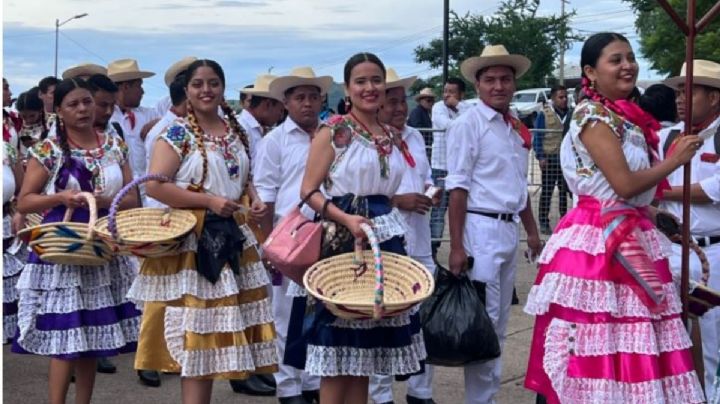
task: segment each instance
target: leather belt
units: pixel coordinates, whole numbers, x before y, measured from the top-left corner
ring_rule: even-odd
[[[514,222],[514,214],[510,213],[498,213],[486,212],[475,210],[468,209],[467,212],[470,213],[501,220],[509,222]]]
[[[696,243],[699,247],[707,247],[707,246],[715,244],[720,243],[720,236],[712,236],[708,237],[702,236],[692,236]],[[682,244],[681,241],[672,241],[677,244]]]

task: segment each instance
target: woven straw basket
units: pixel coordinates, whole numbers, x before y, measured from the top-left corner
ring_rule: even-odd
[[[70,208],[67,209],[62,222],[40,224],[23,229],[17,235],[29,245],[41,260],[62,265],[81,265],[94,266],[106,264],[112,257],[112,253],[108,247],[94,235],[93,226],[97,218],[97,208],[95,200],[92,194],[87,192],[78,193],[87,201],[90,214],[89,223],[70,222],[74,210]]]
[[[377,238],[369,225],[362,224],[362,227],[368,237],[372,251],[362,251],[362,241],[355,242],[355,252],[343,254],[321,260],[309,268],[303,278],[305,287],[312,296],[322,301],[333,314],[343,319],[355,319],[392,317],[403,313],[430,296],[434,289],[434,279],[428,270],[420,263],[406,256],[387,252],[381,252]]]
[[[141,183],[152,180],[166,182],[170,181],[167,177],[154,174],[148,174],[129,183],[121,190],[113,200],[107,217],[99,219],[95,225],[95,231],[100,239],[108,245],[114,253],[121,255],[135,255],[141,257],[158,257],[177,254],[179,248],[183,243],[188,234],[194,229],[197,223],[196,216],[188,210],[165,208],[136,208],[118,212],[118,208],[121,201],[126,195]]]

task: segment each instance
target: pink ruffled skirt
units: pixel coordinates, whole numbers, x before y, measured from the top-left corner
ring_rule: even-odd
[[[640,221],[640,243],[652,261],[663,284],[664,298],[659,308],[651,311],[632,289],[633,279],[620,264],[605,252],[599,201],[589,197],[581,197],[580,204],[561,220],[541,255],[538,276],[530,292],[525,310],[529,314],[537,316],[526,378],[524,386],[545,396],[549,403],[674,403],[703,403],[705,399],[697,377],[689,350],[691,343],[680,317],[681,305],[666,259],[670,251],[669,242],[648,219]]]

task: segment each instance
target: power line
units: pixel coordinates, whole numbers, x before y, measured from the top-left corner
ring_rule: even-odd
[[[64,32],[60,31],[60,35],[61,35],[72,42],[77,46],[94,56],[106,64],[109,62],[104,58],[95,52],[89,49],[66,34]]]

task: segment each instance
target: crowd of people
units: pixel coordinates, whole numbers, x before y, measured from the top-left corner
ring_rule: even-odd
[[[715,381],[720,353],[720,309],[713,308],[700,317],[704,373],[696,372],[677,287],[681,250],[655,228],[660,214],[682,218],[682,165],[692,164],[691,234],[710,260],[709,288],[720,288],[720,63],[696,59],[692,101],[683,96],[684,72],[638,97],[638,65],[628,40],[618,33],[599,33],[586,40],[581,55],[583,81],[575,110],[567,108],[567,88],[556,86],[538,118],[534,135],[509,108],[519,78],[531,68],[531,60],[494,44],[461,63],[462,78],[448,78],[440,101],[428,87],[414,96],[418,106],[409,112],[407,99],[415,77],[400,77],[374,54],[363,52],[348,58],[343,71],[345,97],[337,115],[327,115],[327,96],[334,79],[300,65],[284,76],[261,75],[241,92],[242,112],[234,111],[226,101],[226,76],[217,61],[187,57],[171,65],[164,76],[169,94],[153,107],[142,107],[143,79],[153,76],[132,59],[113,60],[107,67],[85,63],[64,70],[62,78],[48,77],[13,101],[9,83],[3,78],[3,336],[13,353],[49,356],[48,402],[63,403],[74,380],[77,403],[90,403],[96,372],[115,372],[110,356],[132,352],[141,382],[160,387],[162,373],[180,375],[183,403],[210,403],[214,380],[229,380],[236,393],[276,396],[281,404],[393,403],[392,382],[407,381],[407,404],[435,403],[418,307],[392,318],[347,320],[339,317],[262,259],[261,241],[287,213],[300,204],[310,219],[318,213],[350,235],[322,250],[322,259],[353,251],[355,238],[366,238],[362,225],[371,224],[383,251],[410,256],[434,274],[440,266],[436,255],[448,221],[450,273],[474,283],[502,349],[513,299],[522,224],[527,237],[528,258],[537,259],[539,270],[524,310],[536,318],[525,386],[538,393],[538,403],[700,403],[719,398]],[[191,211],[200,224],[175,255],[141,259],[118,255],[102,266],[63,265],[47,262],[14,235],[26,226],[30,214],[40,214],[42,223],[58,222],[72,208],[71,221],[88,221],[88,204],[80,192],[94,194],[100,216],[105,216],[119,189],[148,173],[166,176],[169,183],[153,178],[123,198],[118,208],[166,207]],[[497,402],[503,357],[464,366],[465,402],[482,404]],[[533,149],[543,171],[539,221],[535,220],[528,188],[528,161]],[[552,230],[548,217],[550,197],[556,186],[561,194],[559,223]],[[682,121],[687,103],[692,103],[692,131],[685,130]],[[477,103],[465,101],[466,82],[475,86]],[[702,280],[699,260],[690,261],[694,283]],[[574,208],[567,210],[566,190],[575,196]],[[539,234],[552,234],[545,244]]]

